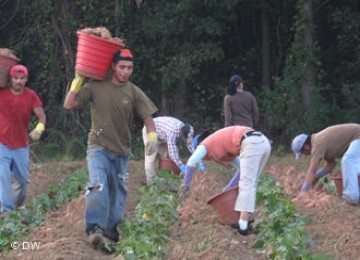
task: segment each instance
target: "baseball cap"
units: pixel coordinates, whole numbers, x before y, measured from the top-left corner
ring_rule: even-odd
[[[28,72],[27,68],[23,65],[17,64],[19,65],[15,65],[11,68],[10,72],[10,76],[19,76],[20,74],[23,75],[28,76]]]
[[[304,144],[308,137],[308,135],[303,133],[303,134],[298,135],[293,139],[291,147],[292,147],[292,151],[294,152],[296,160],[298,160],[299,159],[301,155],[301,151]]]
[[[235,86],[239,85],[239,84],[244,82],[243,78],[239,75],[234,75],[230,77],[229,81],[229,85]]]
[[[113,63],[116,63],[121,60],[133,61],[133,56],[130,50],[128,49],[122,49],[116,53],[113,57]]]

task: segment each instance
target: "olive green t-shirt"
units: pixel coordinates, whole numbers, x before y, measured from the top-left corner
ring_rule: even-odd
[[[77,96],[77,100],[81,106],[91,103],[91,113],[92,125],[88,137],[88,146],[102,147],[120,156],[126,156],[131,154],[131,134],[132,122],[135,112],[142,120],[158,111],[157,108],[149,98],[144,93],[141,89],[129,81],[120,86],[116,86],[109,80],[106,81],[96,81],[85,84]]]
[[[348,123],[350,124],[341,124],[328,127],[321,131],[312,135],[311,139],[312,149],[311,154],[312,160],[319,160],[323,159],[328,160],[334,160],[337,158],[341,158],[348,148],[351,142],[356,139],[360,138],[360,124]]]

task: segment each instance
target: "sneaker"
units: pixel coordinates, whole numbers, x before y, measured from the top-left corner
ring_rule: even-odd
[[[239,225],[238,222],[236,223],[234,223],[230,225],[231,227],[235,229],[239,229]],[[253,224],[252,223],[256,222],[254,221],[256,220],[252,219],[248,221],[248,224],[249,226]]]
[[[249,223],[247,229],[244,230],[240,229],[239,224],[237,223],[231,224],[231,227],[235,229],[242,235],[246,236],[251,233],[255,234],[259,231],[254,228],[253,227],[249,221]]]
[[[99,244],[104,242],[104,233],[102,229],[96,226],[90,233],[89,236],[89,242],[95,247],[97,247]]]

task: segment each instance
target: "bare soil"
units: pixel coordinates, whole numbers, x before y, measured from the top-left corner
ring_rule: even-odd
[[[196,175],[193,184],[193,193],[178,210],[180,218],[171,228],[173,236],[169,238],[169,252],[164,259],[266,259],[266,255],[254,253],[252,246],[258,235],[241,236],[230,227],[221,224],[215,212],[207,203],[208,199],[220,192],[226,183],[230,180],[232,169],[217,165],[211,162],[207,162],[207,173],[203,175]],[[299,195],[299,191],[304,178],[306,161],[301,160],[296,163],[288,156],[281,159],[271,159],[263,174],[268,174],[277,179],[284,189],[284,193],[291,198],[300,214],[309,216],[312,220],[311,224],[307,226],[306,230],[314,243],[311,249],[314,254],[324,253],[333,259],[358,259],[358,252],[360,248],[360,208],[356,206],[349,206],[339,199],[335,192],[324,189],[313,190],[304,195]],[[111,259],[115,258],[91,247],[84,233],[84,196],[83,194],[57,211],[49,213],[44,223],[22,241],[41,241],[41,246],[39,250],[27,251],[14,250],[3,254],[1,259]],[[45,193],[51,183],[58,182],[63,178],[69,177],[75,170],[86,167],[85,161],[80,162],[52,162],[44,164],[40,167],[32,167],[30,188],[28,201],[36,194]],[[127,204],[126,217],[130,217],[140,198],[139,188],[145,184],[145,179],[142,161],[131,161],[129,168],[130,175],[129,184],[129,199]]]

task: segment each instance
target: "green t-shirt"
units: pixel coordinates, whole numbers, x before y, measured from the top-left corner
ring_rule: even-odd
[[[102,147],[120,156],[126,156],[131,154],[131,130],[134,113],[143,120],[145,118],[157,112],[157,108],[150,99],[146,96],[142,90],[131,82],[127,82],[121,86],[114,85],[110,80],[105,81],[96,81],[85,84],[77,96],[77,100],[81,107],[89,103],[91,104],[91,111],[92,125],[88,137],[88,146]]]
[[[347,124],[341,124],[328,127],[321,131],[312,135],[311,142],[312,146],[312,150],[311,154],[312,160],[319,160],[323,159],[328,160],[334,160],[338,158],[341,158],[348,148],[351,142],[356,139],[360,139],[360,124],[349,123]]]

